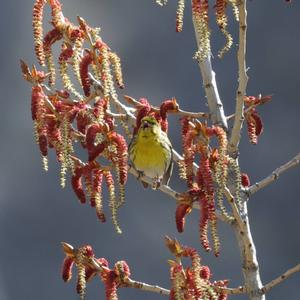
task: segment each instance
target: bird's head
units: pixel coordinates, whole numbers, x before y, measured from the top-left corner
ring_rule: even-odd
[[[141,124],[139,129],[139,133],[141,136],[146,138],[152,136],[159,134],[161,129],[160,126],[159,122],[157,121],[155,117],[150,116],[146,116],[141,120]]]

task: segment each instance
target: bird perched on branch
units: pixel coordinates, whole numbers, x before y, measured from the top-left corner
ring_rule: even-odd
[[[133,138],[129,146],[129,155],[133,168],[142,176],[147,176],[153,180],[152,188],[157,189],[162,184],[167,185],[171,176],[173,167],[172,152],[172,145],[166,133],[162,130],[158,121],[153,116],[146,116],[141,120],[141,124],[137,132]],[[145,188],[149,185],[143,181],[142,181]]]

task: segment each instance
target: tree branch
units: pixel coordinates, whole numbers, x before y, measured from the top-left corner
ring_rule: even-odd
[[[214,288],[217,292],[221,292],[225,293],[229,295],[234,295],[245,294],[246,292],[246,290],[244,286],[236,287],[238,288],[230,288],[220,287],[214,286]]]
[[[152,285],[138,281],[130,279],[128,279],[124,284],[123,286],[128,287],[139,289],[150,292],[158,293],[162,295],[168,295],[170,294],[170,290],[164,288],[157,285]]]
[[[139,289],[150,292],[157,293],[163,295],[169,295],[171,291],[165,288],[156,285],[152,285],[142,282],[134,280],[130,278],[123,278],[120,283],[120,287],[127,287]],[[105,271],[109,271],[109,268],[100,264],[95,257],[84,257],[84,264],[90,267],[98,273]],[[222,292],[228,294],[245,294],[245,288],[241,286],[235,288],[231,288],[214,286],[214,289],[219,292]],[[77,253],[78,253],[78,249],[75,248],[71,245],[65,242],[61,242],[62,246],[65,253],[68,257],[75,258]]]
[[[211,55],[209,54],[207,58],[203,61],[198,60],[198,63],[201,73],[204,87],[208,104],[209,110],[211,114],[211,119],[213,124],[219,125],[225,129],[228,129],[227,121],[225,116],[222,102],[220,98],[216,81],[216,76],[213,70],[211,62]],[[193,20],[195,34],[198,48],[199,50],[202,46],[200,42],[201,39],[197,31],[196,26],[194,19]]]
[[[272,289],[272,288],[281,283],[289,277],[295,273],[300,271],[300,264],[299,264],[291,268],[284,273],[278,277],[271,281],[262,288],[261,291],[262,294],[265,294]]]
[[[261,189],[265,187],[273,182],[278,179],[280,175],[288,170],[293,167],[297,166],[300,162],[300,151],[296,156],[286,163],[273,171],[269,176],[254,184],[247,189],[246,188],[246,193],[250,196],[252,195]]]
[[[146,291],[157,293],[164,295],[169,295],[170,291],[169,290],[156,285],[151,285],[141,282],[130,279],[126,279],[126,280],[123,285],[124,287],[128,287],[140,289]],[[88,264],[92,266],[93,270],[94,269],[98,272],[102,272],[103,270],[103,266],[100,265],[95,258],[91,258],[88,260]]]
[[[185,111],[179,108],[177,111],[169,111],[168,114],[171,114],[181,116],[185,116],[193,118],[210,118],[210,114],[209,113],[199,112],[193,112]],[[137,107],[141,105],[139,101],[132,97],[127,95],[124,95],[123,97],[127,102],[135,107]],[[157,112],[161,111],[159,107],[151,106],[153,110],[153,111]]]
[[[241,130],[243,125],[244,117],[243,111],[244,109],[244,97],[246,93],[246,89],[248,80],[246,69],[246,62],[245,58],[246,52],[246,44],[247,22],[247,17],[246,0],[241,0],[239,7],[239,46],[237,56],[238,60],[239,78],[239,83],[236,98],[236,105],[234,122],[228,147],[229,153],[234,157],[236,157],[238,153],[238,147],[241,135]]]
[[[180,201],[181,197],[183,194],[176,191],[171,188],[170,186],[166,185],[160,185],[158,189],[162,192],[169,196],[177,201]],[[129,173],[130,173],[137,178],[149,184],[150,185],[152,185],[152,179],[145,176],[141,176],[134,168],[130,167],[129,168]],[[216,210],[216,214],[219,220],[226,222],[226,220],[222,214],[219,210]],[[200,206],[198,202],[193,202],[193,203],[192,207],[195,209],[200,209]],[[182,159],[179,154],[175,151],[173,149],[173,155],[174,153]],[[198,167],[195,163],[194,165],[194,166],[197,171]],[[174,159],[175,161],[177,160],[175,159]]]

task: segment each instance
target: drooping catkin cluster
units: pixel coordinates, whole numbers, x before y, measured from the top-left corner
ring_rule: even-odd
[[[159,108],[154,107],[150,105],[149,101],[145,98],[140,98],[139,101],[132,102],[132,98],[128,96],[124,97],[129,103],[130,104],[134,105],[135,109],[136,120],[136,124],[133,131],[133,135],[135,135],[140,127],[141,123],[141,120],[146,116],[152,116],[156,118],[160,125],[162,130],[165,132],[168,132],[168,125],[167,114],[173,112],[177,112],[179,108],[179,106],[177,103],[175,98],[164,100],[161,104]]]
[[[209,0],[192,0],[192,14],[196,32],[199,40],[199,49],[195,54],[194,58],[201,61],[205,60],[210,53],[211,50],[210,45],[210,38],[209,17],[208,19],[209,11]],[[227,31],[228,21],[228,14],[226,10],[228,3],[232,7],[234,16],[237,21],[239,20],[238,1],[236,0],[216,0],[213,9],[215,10],[216,22],[220,30],[226,38],[226,42],[222,49],[218,51],[218,55],[221,59],[225,53],[232,47],[233,41],[231,34]],[[183,20],[185,5],[186,0],[178,0],[176,14],[176,32],[181,32],[183,27]],[[167,1],[155,1],[161,6],[165,5]]]
[[[198,37],[198,41],[199,47],[194,56],[195,59],[202,61],[206,59],[210,54],[211,50],[210,45],[210,37],[209,20],[208,16],[209,4],[208,0],[192,0],[192,13],[193,21],[195,25],[195,30]]]
[[[43,160],[44,168],[48,170],[47,155],[49,149],[53,148],[56,153],[57,159],[61,166],[61,186],[65,187],[68,174],[70,174],[73,189],[82,204],[89,198],[92,207],[95,207],[98,218],[103,222],[105,221],[102,199],[102,186],[104,182],[109,195],[109,206],[111,210],[112,219],[117,231],[121,232],[117,219],[117,210],[124,202],[125,185],[127,180],[127,144],[125,138],[120,134],[116,132],[115,119],[111,116],[110,109],[115,93],[113,74],[119,87],[124,87],[120,59],[102,40],[98,33],[98,29],[90,27],[82,18],[78,17],[78,26],[72,23],[64,17],[61,3],[57,0],[42,1],[36,0],[33,9],[33,24],[35,51],[39,64],[47,66],[47,72],[39,71],[34,67],[30,70],[28,66],[22,61],[21,66],[24,79],[32,84],[31,110],[34,124],[36,141],[39,146]],[[58,56],[57,65],[64,90],[55,89],[56,81],[56,65],[52,48],[57,42],[61,42],[61,50]],[[43,36],[43,12],[46,5],[50,5],[51,13],[50,23],[53,28]],[[89,159],[85,162],[78,158],[74,147],[75,142],[80,142]],[[75,85],[70,76],[72,70],[80,85]],[[45,83],[48,78],[48,86],[53,87],[49,88]],[[83,92],[78,92],[78,86]]]
[[[208,237],[208,229],[210,228],[213,244],[214,253],[218,257],[220,250],[220,243],[217,231],[216,203],[224,218],[230,222],[234,219],[227,211],[223,202],[228,178],[228,169],[232,169],[232,172],[235,184],[235,201],[240,207],[241,203],[240,193],[241,187],[241,177],[239,168],[236,162],[227,155],[227,134],[221,127],[217,126],[210,127],[195,120],[186,117],[181,120],[182,128],[183,161],[180,162],[180,175],[187,183],[188,191],[182,195],[176,211],[176,223],[178,231],[182,233],[184,226],[184,218],[191,210],[193,201],[198,201],[201,208],[200,213],[199,229],[200,241],[204,249],[208,251],[211,249]],[[212,148],[210,144],[213,137],[217,138],[218,148]],[[198,170],[196,171],[195,163],[198,163]],[[199,162],[197,161],[199,156]]]
[[[231,48],[233,41],[231,34],[229,33],[227,29],[228,23],[228,18],[226,13],[227,1],[228,0],[216,0],[215,8],[216,18],[216,22],[220,30],[224,35],[226,39],[226,43],[224,47],[219,51],[218,55],[221,59],[225,53]]]
[[[105,292],[106,300],[118,300],[117,289],[128,280],[131,274],[130,269],[126,261],[119,261],[115,263],[114,267],[110,270],[108,261],[104,258],[96,258],[93,251],[92,247],[88,245],[83,246],[77,249],[75,249],[70,245],[66,243],[62,243],[66,256],[63,262],[62,271],[62,278],[65,282],[69,282],[72,278],[72,269],[74,265],[77,267],[77,281],[76,290],[80,297],[80,299],[84,299],[86,294],[86,284],[98,274],[100,279],[103,283],[105,287]]]
[[[33,17],[32,21],[33,27],[34,42],[35,48],[35,53],[40,64],[43,65],[45,64],[45,57],[43,47],[43,24],[42,26],[43,16],[44,6],[46,5],[47,1],[48,0],[37,0],[34,5],[33,10]]]
[[[178,0],[176,15],[176,32],[181,32],[183,28],[184,8],[185,10],[185,0]]]
[[[68,65],[72,66],[75,75],[83,89],[86,97],[90,95],[91,83],[90,79],[88,75],[90,66],[95,72],[95,76],[100,82],[104,90],[104,95],[106,98],[110,96],[115,92],[112,73],[114,73],[117,84],[120,88],[124,88],[120,60],[116,53],[112,52],[108,46],[103,42],[96,29],[90,27],[82,18],[78,17],[78,21],[79,25],[76,26],[64,17],[62,11],[62,6],[58,0],[47,1],[51,8],[51,14],[52,18],[51,23],[53,27],[43,38],[43,11],[46,1],[36,0],[33,12],[33,18],[34,38],[36,53],[39,62],[42,66],[46,63],[49,73],[49,86],[55,86],[55,63],[53,57],[52,47],[57,41],[62,40],[62,49],[58,61],[61,80],[65,88],[77,96],[81,95],[75,89],[70,79],[68,72]],[[87,43],[90,49],[83,48]]]
[[[256,109],[257,106],[262,105],[270,101],[271,100],[271,96],[266,96],[262,97],[261,95],[257,97],[251,96],[247,96],[244,98],[244,102],[246,107],[245,117],[247,125],[247,130],[250,143],[255,144],[259,143],[258,142],[258,138],[263,132],[263,123],[261,118]]]
[[[169,260],[170,268],[170,273],[171,287],[169,299],[172,300],[205,299],[212,300],[222,300],[227,299],[227,294],[221,290],[215,287],[226,287],[228,282],[229,281],[225,280],[211,282],[211,273],[208,266],[202,266],[200,257],[195,248],[183,246],[176,240],[166,237],[165,240],[167,246],[172,254],[176,257],[176,261],[172,260]],[[188,258],[192,261],[190,266],[184,267],[181,261],[182,258]]]
[[[163,6],[167,4],[168,0],[155,0],[158,5]]]

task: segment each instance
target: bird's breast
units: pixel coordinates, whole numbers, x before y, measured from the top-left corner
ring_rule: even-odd
[[[132,160],[136,169],[143,172],[147,176],[151,178],[163,176],[169,164],[168,157],[167,149],[162,146],[160,142],[152,139],[141,139],[136,147],[136,151],[133,154]]]

